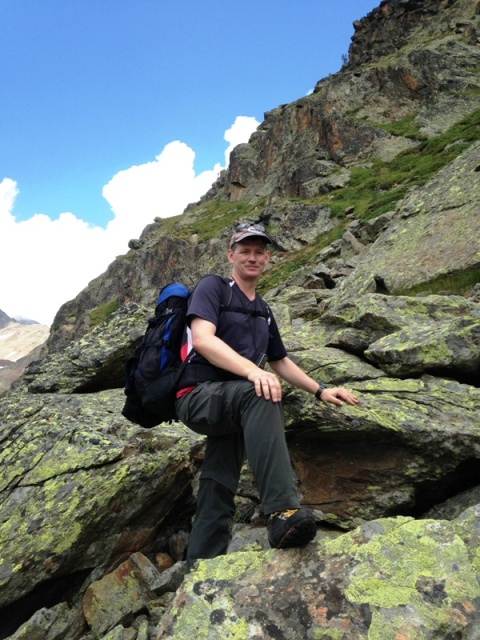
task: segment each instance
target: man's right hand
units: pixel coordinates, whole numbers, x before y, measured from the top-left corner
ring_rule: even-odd
[[[259,397],[263,396],[268,400],[270,399],[274,402],[280,402],[282,398],[282,390],[280,382],[276,375],[272,373],[259,368],[255,368],[247,374],[247,379],[254,384],[256,393]]]

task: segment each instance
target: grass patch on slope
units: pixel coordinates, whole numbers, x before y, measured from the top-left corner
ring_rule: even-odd
[[[344,217],[346,209],[353,207],[356,217],[366,220],[373,219],[386,212],[395,209],[397,202],[403,198],[410,187],[424,185],[474,141],[480,139],[480,110],[471,114],[438,137],[420,142],[418,146],[401,154],[388,163],[377,160],[371,161],[368,167],[352,167],[351,178],[347,186],[309,201],[301,200],[305,204],[315,204],[328,207],[339,220],[338,225],[330,232],[319,236],[305,248],[286,256],[263,275],[261,286],[263,291],[273,288],[289,277],[298,269],[309,264],[315,264],[319,252],[335,240],[342,237],[347,222]],[[430,283],[424,289],[432,293],[466,291],[473,285],[478,274],[467,273],[438,279],[438,281]],[[387,126],[392,133],[420,138],[411,118]],[[415,295],[423,291],[409,291],[407,295]]]
[[[95,327],[99,325],[103,322],[119,308],[118,300],[114,300],[103,304],[92,310],[89,315],[89,324],[91,328]]]
[[[458,295],[469,294],[477,283],[480,282],[480,268],[469,268],[471,269],[460,270],[454,273],[439,276],[433,280],[415,286],[408,289],[395,290],[395,295],[415,296],[436,294],[441,295],[450,295],[454,294]]]
[[[265,206],[265,202],[257,202],[253,204],[246,201],[223,202],[217,197],[201,205],[190,213],[162,220],[162,233],[170,233],[177,238],[187,238],[196,233],[200,241],[220,236],[224,232],[226,227],[232,227],[237,222],[248,218],[253,219],[258,218],[258,214]]]
[[[422,186],[473,142],[480,138],[480,110],[477,110],[439,136],[419,143],[417,147],[403,152],[390,162],[384,162],[375,159],[370,162],[368,167],[351,167],[351,180],[346,187],[316,198],[314,202],[331,208],[334,215],[341,218],[347,208],[353,207],[357,217],[367,220],[372,219],[394,208],[396,203],[406,195],[408,189],[413,186]],[[403,123],[394,123],[388,127],[392,130],[398,125],[398,131],[407,126]]]

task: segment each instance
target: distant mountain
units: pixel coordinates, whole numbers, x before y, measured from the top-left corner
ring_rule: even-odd
[[[0,309],[0,329],[1,329],[9,324],[10,323],[15,321],[11,318],[5,313]]]
[[[25,325],[39,325],[40,323],[35,320],[30,319],[26,318],[15,318],[14,321],[20,324]]]
[[[27,320],[18,321],[11,318],[0,309],[0,393],[9,388],[13,381],[20,377],[27,366],[40,356],[41,347],[48,338],[49,328],[36,322]]]

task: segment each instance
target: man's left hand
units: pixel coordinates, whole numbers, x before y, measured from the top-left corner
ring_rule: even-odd
[[[321,398],[322,401],[332,403],[340,406],[344,404],[343,400],[344,401],[351,405],[355,405],[359,402],[356,396],[348,390],[344,388],[327,388],[322,391]]]

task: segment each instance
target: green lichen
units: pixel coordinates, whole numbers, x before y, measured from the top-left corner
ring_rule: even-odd
[[[55,553],[60,554],[66,551],[72,547],[76,542],[80,536],[82,532],[82,526],[80,522],[73,521],[70,526],[62,531],[62,535],[57,538],[58,542],[54,545],[53,550]]]
[[[314,628],[312,631],[312,636],[313,640],[324,640],[328,639],[335,640],[344,640],[346,634],[341,630],[322,628]]]
[[[388,638],[395,638],[399,637],[403,640],[426,640],[432,636],[428,631],[425,632],[417,627],[408,620],[407,616],[398,614],[392,618],[385,616],[383,611],[373,611],[371,623],[368,632],[367,640],[385,640]],[[414,614],[410,608],[409,613],[410,619]]]
[[[361,544],[358,531],[326,543],[327,552],[351,556],[354,564],[349,576],[349,582],[344,594],[350,601],[360,604],[368,604],[374,612],[368,640],[382,640],[390,635],[397,627],[392,612],[399,608],[410,607],[421,619],[423,624],[444,624],[446,630],[451,620],[452,612],[463,599],[467,598],[472,600],[480,596],[480,587],[471,568],[465,545],[459,536],[448,530],[446,523],[437,521],[416,521],[408,518],[380,520],[368,524],[363,531],[366,537]],[[406,618],[399,613],[399,623]]]
[[[182,615],[175,627],[175,635],[180,638],[196,638],[200,640],[212,640],[216,639],[235,640],[244,640],[250,636],[249,629],[250,625],[243,619],[230,612],[232,602],[227,598],[223,596],[215,599],[214,606],[202,598],[188,604],[188,615]]]
[[[241,640],[250,637],[249,628],[253,626],[248,624],[246,620],[237,616],[234,612],[234,603],[233,599],[224,594],[212,594],[206,590],[201,595],[190,598],[187,606],[180,609],[174,608],[172,612],[175,620],[175,637],[182,638],[194,638],[198,640],[214,640],[218,639]],[[215,597],[210,598],[211,594]]]
[[[212,560],[198,562],[184,584],[187,602],[182,599],[171,611],[171,616],[174,623],[175,637],[188,638],[198,638],[198,640],[214,640],[219,639],[241,640],[262,633],[261,627],[252,621],[248,622],[239,616],[235,609],[235,600],[225,587],[227,581],[234,584],[247,574],[260,574],[263,566],[272,552],[261,552],[247,551],[232,555],[220,556]]]
[[[231,557],[227,555],[217,557],[215,560],[199,561],[195,569],[194,576],[196,580],[239,579],[247,572],[260,571],[267,560],[266,556],[272,552],[268,552],[260,554],[255,551],[249,551],[236,554],[233,562]]]

